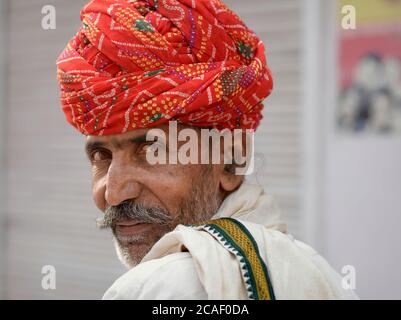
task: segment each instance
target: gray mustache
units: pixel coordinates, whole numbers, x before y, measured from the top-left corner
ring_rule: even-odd
[[[130,201],[126,201],[116,206],[109,206],[107,207],[103,217],[97,220],[97,226],[101,229],[105,229],[114,227],[116,223],[123,220],[134,219],[144,223],[161,224],[165,224],[172,221],[171,217],[167,211],[163,209],[155,207],[146,207],[143,205]]]

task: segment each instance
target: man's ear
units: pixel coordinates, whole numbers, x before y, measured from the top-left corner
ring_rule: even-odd
[[[224,147],[223,150],[227,153],[222,155],[223,159],[227,159],[226,155],[231,154],[231,160],[229,164],[223,164],[223,170],[221,175],[220,182],[221,188],[225,191],[230,193],[239,187],[244,179],[244,176],[237,174],[237,169],[243,165],[238,165],[235,161],[234,154],[240,150],[244,150],[246,147],[246,141],[244,135],[242,135],[242,139],[238,140],[233,139],[229,145]]]
[[[236,165],[234,164],[227,164],[229,165],[224,165],[220,177],[220,185],[223,190],[224,191],[229,193],[237,189],[241,184],[244,178],[244,176],[235,174],[235,169]]]
[[[242,174],[238,174],[238,170],[240,167],[244,167],[245,163],[244,164],[236,163],[236,157],[233,156],[237,153],[242,155],[246,153],[247,143],[247,139],[245,130],[242,131],[231,132],[230,137],[230,143],[222,143],[221,154],[221,159],[224,159],[224,163],[220,166],[220,186],[224,192],[230,193],[238,188],[244,180],[244,176]],[[230,160],[227,163],[226,160]]]

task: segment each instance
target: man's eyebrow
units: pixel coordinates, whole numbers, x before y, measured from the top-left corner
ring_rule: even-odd
[[[146,140],[147,135],[146,133],[142,135],[134,138],[129,139],[129,142],[133,144],[142,143],[148,141],[147,138]],[[152,141],[151,139],[150,141]]]
[[[124,148],[124,146],[131,144],[139,144],[148,141],[146,138],[146,132],[145,134],[132,138],[127,139],[122,141],[117,141],[113,140],[112,139],[111,144],[114,149],[120,150]]]
[[[110,143],[113,148],[118,149],[122,149],[125,145],[130,144],[136,144],[148,141],[147,139],[146,141],[146,134],[144,134],[137,137],[121,141],[116,140],[112,140]],[[107,144],[101,141],[94,141],[92,142],[87,142],[85,146],[85,150],[87,154],[90,154],[94,149],[101,148],[105,148]],[[153,139],[149,140],[153,142]]]
[[[146,138],[147,136],[146,133],[135,138],[131,138],[121,142],[121,141],[112,140],[111,142],[111,146],[116,149],[123,149],[124,145],[131,144],[137,144],[142,143],[148,141],[154,141],[154,138],[153,140],[151,135],[150,138],[152,139],[148,140]],[[104,148],[106,147],[106,143],[99,141],[95,141],[93,142],[87,142],[85,148],[86,153],[89,155],[94,150],[98,148]]]

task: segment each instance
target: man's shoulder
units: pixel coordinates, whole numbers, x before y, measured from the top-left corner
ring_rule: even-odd
[[[157,259],[154,259],[141,263],[127,272],[114,282],[104,295],[102,299],[122,299],[126,300],[135,299],[202,299],[206,298],[206,294],[198,278],[192,257],[188,252],[176,252]]]
[[[271,229],[264,228],[263,226],[247,222],[244,222],[245,225],[258,240],[261,257],[265,262],[269,271],[277,298],[282,299],[353,299],[358,298],[352,290],[345,290],[342,286],[342,279],[338,272],[314,249],[303,242],[296,239],[290,234]]]

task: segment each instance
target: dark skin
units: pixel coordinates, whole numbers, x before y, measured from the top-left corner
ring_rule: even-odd
[[[190,200],[191,195],[188,191],[198,182],[207,183],[206,189],[210,192],[209,196],[217,197],[218,204],[229,194],[239,187],[244,178],[227,171],[222,159],[220,164],[159,164],[153,165],[149,164],[146,158],[146,151],[153,142],[146,141],[146,134],[149,129],[138,129],[126,133],[108,136],[87,136],[86,151],[92,167],[92,193],[95,204],[103,213],[110,206],[116,206],[127,200],[136,202],[149,207],[157,207],[166,210],[172,218],[176,218],[175,223],[185,223],[186,218],[179,214],[183,202]],[[148,240],[134,244],[131,250],[148,251],[157,239],[170,230],[158,225],[142,225],[130,231],[133,233],[144,234]],[[168,124],[158,127],[165,132],[168,140]],[[207,180],[205,180],[205,165],[209,167]],[[178,131],[187,127],[179,124]],[[179,141],[178,147],[184,143]],[[187,213],[192,215],[197,213]]]

